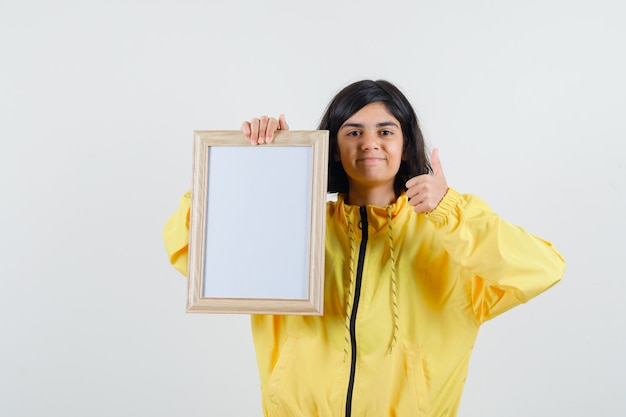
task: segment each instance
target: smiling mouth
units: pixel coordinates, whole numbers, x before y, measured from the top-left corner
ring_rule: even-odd
[[[367,157],[365,158],[361,158],[357,159],[357,162],[361,162],[365,163],[383,161],[384,159],[385,158],[371,157]]]

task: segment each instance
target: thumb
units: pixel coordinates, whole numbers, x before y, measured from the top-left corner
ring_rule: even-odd
[[[439,153],[438,148],[434,148],[432,152],[431,159],[431,166],[433,170],[433,175],[436,176],[443,175],[443,170],[440,159],[439,158]]]
[[[289,126],[286,121],[285,115],[283,114],[282,113],[279,117],[279,129],[282,130],[289,130]]]

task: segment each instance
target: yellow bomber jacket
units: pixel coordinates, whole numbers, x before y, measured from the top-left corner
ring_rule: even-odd
[[[564,260],[551,244],[500,218],[480,198],[450,189],[439,206],[429,214],[415,214],[404,193],[393,205],[385,207],[347,205],[342,195],[327,204],[324,316],[287,316],[253,315],[251,321],[261,385],[264,415],[268,417],[400,416],[452,417],[457,414],[471,353],[480,325],[499,314],[536,296],[558,282],[564,274]],[[165,223],[163,236],[171,263],[186,276],[190,192],[181,198],[179,210]]]

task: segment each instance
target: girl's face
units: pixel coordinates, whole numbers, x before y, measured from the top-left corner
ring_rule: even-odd
[[[387,109],[383,102],[375,102],[365,106],[345,121],[338,131],[337,138],[339,153],[335,156],[336,160],[340,160],[349,180],[350,190],[366,191],[375,188],[393,191],[394,180],[403,158],[403,135],[400,123]]]

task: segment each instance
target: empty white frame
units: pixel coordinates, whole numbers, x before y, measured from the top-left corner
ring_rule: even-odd
[[[190,216],[188,312],[225,313],[323,315],[323,298],[328,142],[328,131],[277,131],[271,144],[252,146],[240,131],[194,131],[193,181]]]

